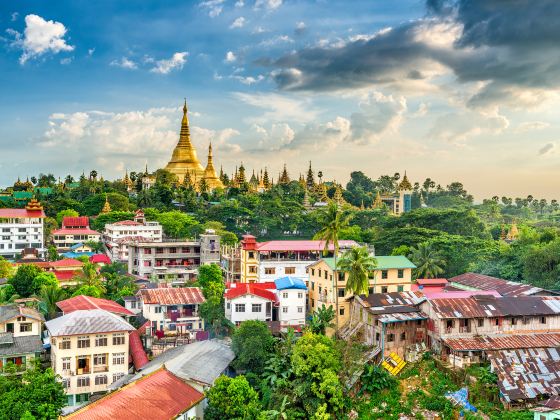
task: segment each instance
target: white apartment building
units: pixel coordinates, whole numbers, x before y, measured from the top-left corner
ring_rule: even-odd
[[[105,225],[105,229],[103,233],[103,240],[109,250],[111,259],[113,261],[128,262],[128,244],[131,242],[154,242],[158,243],[163,241],[163,228],[158,222],[152,221],[146,221],[143,210],[138,209],[135,214],[134,220],[127,220]]]
[[[163,242],[129,242],[128,273],[141,277],[160,282],[168,282],[178,286],[194,280],[198,273],[198,267],[203,264],[220,263],[220,237],[210,229],[204,234],[200,235],[200,239],[186,240],[167,240]]]
[[[273,282],[259,283],[231,283],[225,293],[225,312],[226,318],[236,325],[247,320],[258,320],[271,323],[277,323],[279,330],[284,330],[289,327],[300,328],[305,324],[307,288],[302,280],[288,276],[277,279]]]
[[[62,382],[68,397],[68,405],[74,405],[89,401],[91,394],[105,392],[112,383],[118,380],[128,373],[129,367],[129,332],[135,330],[132,326],[117,315],[101,309],[92,310],[78,310],[47,322],[46,327],[50,335],[51,353],[51,365],[55,373],[62,377]]]
[[[24,248],[36,248],[41,257],[45,255],[43,219],[46,217],[42,207],[36,200],[32,199],[24,209],[0,208],[0,256],[10,260],[17,260]]]

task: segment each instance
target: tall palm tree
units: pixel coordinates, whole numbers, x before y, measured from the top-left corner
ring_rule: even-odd
[[[328,254],[331,243],[333,247],[334,265],[332,287],[336,308],[336,330],[339,326],[338,290],[337,265],[337,261],[339,250],[339,235],[342,230],[349,225],[350,216],[342,211],[336,202],[332,201],[320,215],[319,222],[321,228],[316,234],[314,238],[322,240],[325,242],[323,252],[324,257]]]
[[[415,271],[416,278],[434,278],[443,273],[446,262],[438,251],[434,250],[428,242],[417,244],[417,248],[412,248],[409,257],[417,267]]]
[[[56,303],[66,298],[66,294],[65,290],[61,288],[56,285],[44,285],[41,290],[39,297],[42,301],[39,305],[39,307],[43,313],[48,319],[52,319],[56,314],[58,310]]]
[[[369,293],[369,273],[373,272],[377,264],[376,259],[370,255],[366,247],[353,247],[345,252],[340,260],[339,260],[337,268],[348,273],[348,279],[346,285],[346,291],[354,294],[355,295],[365,294],[367,296]]]
[[[104,292],[105,291],[105,287],[103,283],[103,278],[98,272],[96,264],[89,262],[85,262],[82,267],[82,271],[76,274],[73,279],[77,281],[80,285],[89,286],[93,286],[98,288]]]

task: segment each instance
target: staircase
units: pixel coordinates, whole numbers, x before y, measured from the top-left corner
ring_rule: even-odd
[[[338,334],[341,339],[346,340],[356,334],[364,325],[364,323],[360,321],[356,325],[352,326],[353,325],[348,325],[339,330],[339,334]]]

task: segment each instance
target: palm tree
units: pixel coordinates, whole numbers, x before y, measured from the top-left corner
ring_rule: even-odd
[[[415,271],[416,278],[434,278],[443,273],[446,262],[438,251],[434,250],[428,242],[417,244],[417,248],[412,248],[409,257],[417,267]]]
[[[373,272],[377,264],[376,259],[370,255],[366,247],[355,247],[346,251],[340,260],[339,260],[337,268],[348,273],[348,277],[346,285],[346,291],[354,294],[355,295],[365,294],[367,296],[369,293],[369,273]]]
[[[65,290],[55,285],[46,285],[42,287],[39,296],[42,302],[39,305],[39,307],[43,313],[48,319],[52,319],[56,314],[59,311],[56,303],[60,301],[65,299],[66,295]]]
[[[349,215],[343,213],[336,202],[331,202],[325,210],[320,214],[319,222],[321,229],[315,234],[315,239],[319,239],[325,241],[323,252],[324,256],[328,255],[330,245],[332,244],[333,248],[334,264],[332,287],[336,308],[336,328],[338,329],[339,325],[338,318],[339,318],[338,297],[337,259],[339,251],[339,245],[338,238],[341,231],[348,226],[350,218]]]
[[[90,262],[85,262],[82,267],[82,272],[75,275],[73,279],[77,281],[80,285],[85,286],[93,286],[100,289],[104,292],[106,287],[103,284],[103,277],[98,273],[96,265]]]

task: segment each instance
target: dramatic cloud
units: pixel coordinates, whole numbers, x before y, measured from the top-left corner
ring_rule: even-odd
[[[246,21],[247,20],[243,17],[239,17],[235,19],[230,26],[231,29],[241,28],[245,25]]]
[[[188,52],[177,52],[169,59],[165,59],[156,61],[154,67],[149,71],[156,73],[162,74],[166,74],[170,73],[173,69],[182,69],[186,61],[186,57],[188,56]]]
[[[62,23],[53,21],[47,21],[38,15],[30,14],[25,17],[25,27],[23,35],[12,29],[8,29],[8,33],[14,36],[13,47],[21,48],[23,52],[19,60],[22,65],[29,60],[39,57],[47,53],[51,53],[56,54],[63,51],[70,51],[74,50],[74,46],[68,44],[64,38],[67,32],[66,28]]]
[[[540,149],[539,148],[538,154],[542,156],[549,155],[555,152],[556,147],[556,143],[552,142],[550,142],[546,144]]]
[[[119,60],[115,60],[111,61],[110,65],[120,67],[126,69],[137,69],[137,64],[133,61],[127,57],[123,57]]]

